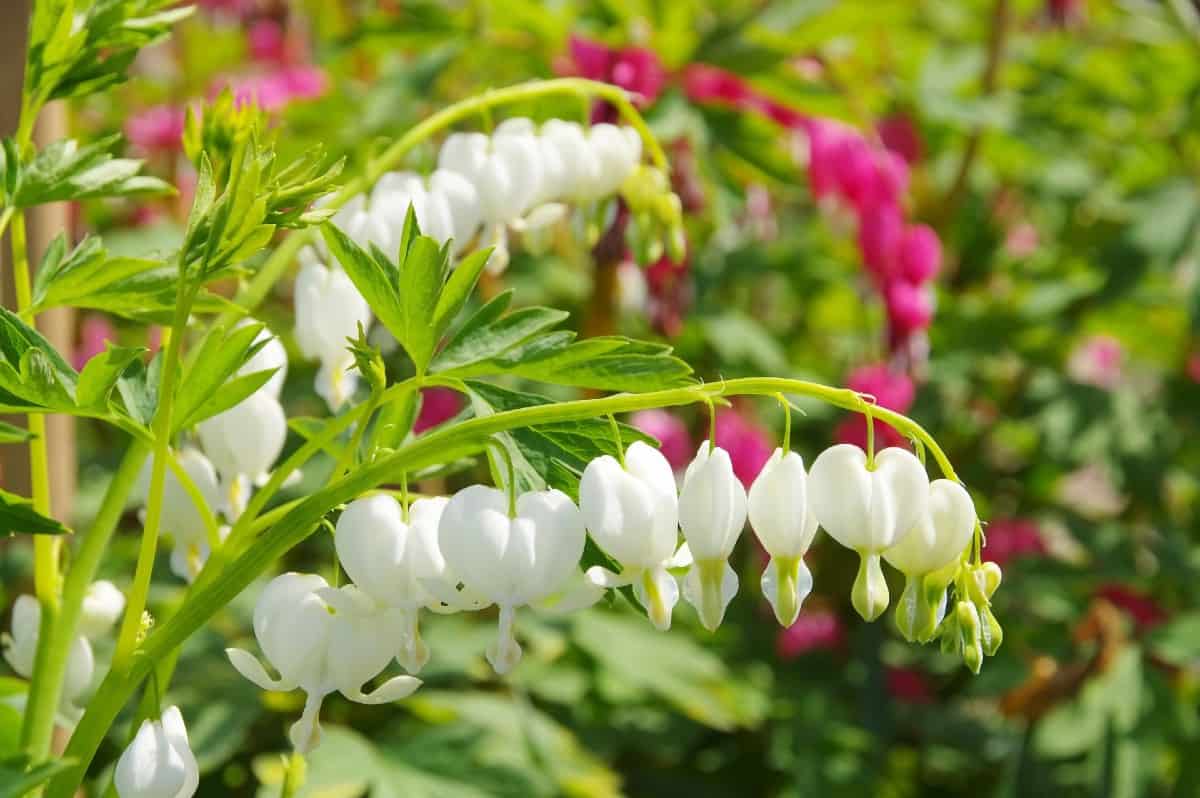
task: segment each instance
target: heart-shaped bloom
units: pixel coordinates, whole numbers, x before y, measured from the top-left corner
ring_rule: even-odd
[[[597,179],[590,184],[583,187],[583,196],[591,198],[599,198],[608,196],[616,192],[641,159],[641,138],[633,128],[623,127],[605,123],[592,125],[588,134],[588,142],[595,155],[600,167]]]
[[[301,688],[308,694],[303,714],[289,732],[295,749],[303,754],[320,742],[319,710],[325,696],[336,691],[355,702],[366,704],[388,703],[410,695],[421,683],[412,676],[394,676],[367,695],[361,686],[378,675],[399,648],[399,627],[391,610],[381,608],[353,584],[332,589],[321,576],[288,572],[272,580],[260,596],[254,612],[254,633],[268,662],[276,669],[280,677],[274,680],[255,656],[235,647],[225,650],[233,666],[246,678],[265,690],[286,691]]]
[[[35,597],[24,594],[17,597],[13,605],[11,635],[0,635],[0,641],[5,659],[16,673],[25,678],[32,678],[40,630],[40,605]],[[65,724],[72,724],[78,720],[83,711],[78,702],[91,686],[95,668],[94,654],[88,639],[80,634],[73,641],[68,653],[59,711],[61,717]]]
[[[927,512],[929,497],[929,481],[922,463],[907,450],[891,447],[877,453],[871,465],[864,450],[850,444],[838,444],[823,451],[813,464],[808,479],[810,507],[821,525],[838,543],[859,553],[861,561],[852,596],[855,609],[868,621],[875,620],[886,608],[889,601],[888,589],[879,558],[883,552],[902,540],[919,518]]]
[[[933,638],[939,618],[939,606],[944,607],[946,587],[955,575],[953,566],[971,541],[977,518],[973,501],[964,487],[957,482],[939,478],[930,483],[927,509],[902,539],[883,553],[884,559],[906,575],[906,586],[897,609],[897,624],[908,639],[926,641]]]
[[[655,448],[638,440],[624,453],[624,466],[609,454],[599,457],[588,463],[580,483],[580,509],[588,531],[599,546],[623,567],[619,575],[597,565],[588,570],[588,578],[597,585],[610,588],[633,584],[634,591],[655,626],[664,630],[670,627],[672,610],[679,597],[678,585],[667,569],[675,566],[678,543],[678,500],[673,472],[666,458]]]
[[[596,197],[595,187],[600,185],[602,167],[598,152],[591,144],[582,126],[575,122],[553,119],[543,124],[539,135],[543,148],[556,154],[556,161],[564,167],[558,177],[555,197],[566,201],[591,199]]]
[[[321,364],[316,381],[316,391],[335,412],[352,396],[357,385],[358,372],[349,369],[355,360],[347,348],[347,339],[356,337],[359,325],[366,329],[371,325],[371,310],[346,273],[340,268],[326,268],[309,249],[301,254],[302,265],[295,282],[295,331],[297,344],[306,357],[320,360]]]
[[[220,475],[222,499],[222,508],[230,519],[236,519],[244,509],[252,484],[261,485],[267,480],[271,468],[281,453],[287,434],[287,424],[284,411],[279,401],[267,393],[259,391],[252,394],[233,407],[199,423],[196,429],[200,440]]]
[[[369,251],[372,245],[389,254],[394,253],[399,243],[399,227],[395,224],[390,223],[387,216],[370,207],[367,196],[359,195],[351,199],[342,206],[330,221],[340,229],[362,249]]]
[[[381,606],[395,609],[402,628],[401,646],[396,658],[408,672],[417,673],[429,659],[429,651],[419,634],[418,615],[422,607],[444,612],[478,608],[479,604],[457,588],[457,578],[450,575],[438,545],[438,525],[448,500],[444,497],[418,499],[410,506],[407,520],[400,504],[391,495],[379,494],[356,500],[347,505],[336,525],[335,544],[342,567],[358,588]]]
[[[95,639],[106,635],[113,627],[124,611],[125,605],[125,598],[122,592],[109,580],[98,580],[89,586],[83,599],[78,627],[79,633],[90,639]]]
[[[751,526],[770,558],[761,580],[762,589],[781,625],[788,627],[795,622],[803,602],[811,590],[813,583],[812,575],[804,561],[804,556],[812,542],[818,527],[816,516],[810,509],[808,482],[803,460],[799,454],[777,448],[762,468],[750,489],[748,497],[748,514]]]
[[[481,133],[454,133],[447,137],[439,154],[439,168],[459,173],[473,185],[478,193],[482,218],[487,224],[506,225],[515,221],[532,208],[541,191],[542,161],[539,155],[539,145],[533,133],[510,129],[491,138]]]
[[[498,642],[487,650],[487,658],[498,674],[507,673],[520,660],[521,650],[513,635],[514,611],[519,607],[549,599],[566,587],[582,555],[586,535],[580,511],[566,494],[553,490],[525,493],[518,497],[512,514],[504,491],[473,484],[452,496],[439,521],[439,546],[449,568],[472,593],[498,606],[500,613]]]
[[[199,774],[197,762],[191,750],[185,725],[180,712],[175,705],[164,710],[159,720],[144,720],[133,740],[119,758],[113,777],[113,783],[120,798],[191,798],[198,788]]]
[[[237,375],[246,375],[269,369],[275,369],[274,373],[259,390],[265,392],[277,400],[280,396],[287,372],[288,361],[286,349],[278,337],[274,336],[264,327],[254,341],[262,346],[237,370]],[[239,328],[251,323],[249,319],[243,319],[237,324]]]
[[[734,474],[729,454],[721,447],[710,447],[709,441],[704,441],[684,474],[679,507],[680,524],[694,563],[684,580],[684,596],[698,611],[702,624],[711,631],[719,626],[728,605],[737,591],[738,579],[728,560],[745,524],[747,516],[747,497],[744,487]]]

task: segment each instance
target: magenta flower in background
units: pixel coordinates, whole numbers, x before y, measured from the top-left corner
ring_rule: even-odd
[[[1193,382],[1200,384],[1200,352],[1193,352],[1188,359],[1186,369],[1188,376]]]
[[[270,18],[260,18],[249,25],[246,35],[247,46],[252,59],[259,62],[281,64],[287,61],[287,42],[283,28],[278,21]]]
[[[1133,619],[1140,631],[1147,631],[1166,622],[1170,614],[1149,595],[1129,586],[1118,583],[1108,583],[1099,587],[1094,595],[1105,599],[1124,611]]]
[[[776,639],[776,652],[781,659],[790,660],[812,651],[835,649],[841,647],[844,639],[844,630],[839,617],[829,610],[819,609],[817,610],[802,610],[793,625],[781,630]]]
[[[909,667],[887,667],[886,672],[886,683],[889,694],[899,702],[914,704],[931,704],[934,699],[933,693],[927,675],[920,669]]]
[[[900,211],[895,205],[886,203],[877,205],[863,212],[859,219],[858,241],[864,264],[877,278],[886,279],[893,274],[899,246],[904,234],[904,226]]]
[[[902,339],[914,333],[927,329],[932,321],[933,313],[933,304],[930,292],[924,287],[910,283],[905,280],[893,280],[888,283],[885,289],[884,296],[889,319],[895,332]]]
[[[459,413],[463,405],[463,400],[460,394],[452,389],[443,387],[424,388],[421,393],[421,407],[413,427],[413,433],[418,434],[444,423]]]
[[[941,266],[942,252],[940,242],[935,232],[926,225],[920,224],[908,226],[904,231],[900,239],[897,255],[897,265],[899,274],[914,284],[918,284],[930,281],[937,275]]]
[[[690,305],[691,297],[691,286],[688,278],[690,266],[687,260],[677,262],[670,259],[668,255],[663,255],[660,259],[645,269],[646,284],[650,297],[650,321],[654,328],[668,337],[675,337],[682,332],[684,315]]]
[[[106,316],[93,313],[85,315],[79,325],[79,341],[73,356],[73,365],[77,371],[82,370],[88,361],[93,357],[104,352],[109,343],[115,343],[117,339],[116,329],[111,320]]]
[[[847,378],[847,386],[857,392],[874,396],[878,405],[900,413],[907,413],[915,398],[915,384],[909,375],[901,371],[894,370],[885,363],[857,367]]]
[[[924,147],[920,134],[911,116],[902,112],[897,112],[887,117],[879,122],[876,129],[880,139],[886,148],[900,156],[909,166],[918,162],[923,158]]]
[[[616,85],[632,93],[635,104],[644,107],[653,104],[658,98],[666,84],[667,74],[658,56],[651,50],[636,46],[617,49],[611,48],[599,41],[573,34],[569,40],[570,61],[560,66],[560,72]],[[617,115],[615,110],[606,104],[599,104],[594,115],[601,121],[614,121]]]
[[[775,447],[767,431],[754,421],[735,408],[725,408],[718,411],[716,420],[715,443],[729,453],[734,473],[744,486],[750,486],[770,457]]]
[[[982,549],[983,559],[1004,566],[1017,557],[1040,556],[1046,554],[1046,547],[1037,524],[1034,520],[1025,518],[1001,518],[990,521],[985,528],[986,546]]]
[[[328,86],[327,76],[323,70],[313,65],[292,65],[265,73],[246,76],[232,80],[229,84],[238,102],[254,101],[267,112],[279,111],[293,102],[316,98],[324,94]]]
[[[660,409],[651,409],[637,412],[631,417],[630,422],[635,428],[659,441],[661,452],[673,469],[678,471],[686,467],[695,454],[695,448],[686,424],[679,418],[668,411]]]
[[[179,106],[159,105],[147,108],[130,117],[125,124],[125,135],[132,145],[147,153],[172,153],[181,150],[185,119],[185,109]]]
[[[1124,350],[1119,340],[1112,336],[1103,334],[1090,337],[1074,349],[1067,362],[1067,374],[1077,382],[1094,386],[1106,390],[1113,390],[1121,383]]]

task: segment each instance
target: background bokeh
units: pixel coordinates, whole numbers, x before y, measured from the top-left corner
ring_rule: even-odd
[[[102,231],[110,251],[170,250],[178,241],[195,176],[180,148],[186,106],[229,86],[270,110],[281,150],[296,153],[318,143],[355,163],[448,102],[531,78],[578,74],[629,88],[669,153],[688,222],[687,258],[637,265],[616,219],[593,247],[570,235],[517,247],[509,270],[482,287],[485,294],[513,287],[517,303],[562,306],[586,335],[616,332],[669,341],[705,380],[767,374],[847,384],[916,419],[942,442],[988,523],[986,555],[1005,569],[995,608],[1007,637],[977,678],[935,648],[907,646],[888,623],[862,624],[849,605],[855,557],[820,537],[809,559],[817,584],[797,624],[781,631],[755,589],[763,559],[749,535],[734,556],[744,587],[719,632],[710,636],[682,604],[673,631],[661,635],[622,600],[562,620],[522,616],[526,661],[503,682],[482,661],[492,622],[454,615],[426,624],[433,657],[420,692],[394,707],[327,702],[327,740],[312,758],[305,795],[451,798],[500,795],[875,796],[1188,796],[1200,794],[1200,512],[1200,6],[1185,0],[981,0],[489,1],[201,0],[199,12],[164,43],[141,53],[129,84],[69,109],[74,130],[125,133],[129,150],[182,189],[177,199],[141,204],[114,202],[76,208],[76,231]],[[221,649],[249,637],[250,591],[185,648],[170,697],[184,708],[203,770],[202,796],[269,794],[280,778],[286,726],[303,696],[260,693],[228,667]],[[783,434],[782,411],[767,400],[721,410],[716,433],[747,485]],[[86,521],[125,442],[115,432],[81,425],[78,521]],[[290,297],[284,284],[262,312],[293,354],[285,395],[290,416],[325,413],[292,338]],[[866,422],[814,404],[794,418],[792,445],[808,459],[835,440],[864,442]],[[704,412],[646,413],[634,418],[681,466],[707,431]],[[113,341],[142,342],[156,333],[96,314],[79,319],[79,362]],[[103,575],[126,581],[135,554],[137,522],[132,512]],[[331,573],[332,539],[316,535],[287,564]],[[607,119],[612,110],[579,102],[513,109],[513,113]],[[454,395],[427,395],[421,427],[439,424],[459,411]],[[6,604],[22,587],[23,554],[9,546],[2,564]],[[151,601],[166,606],[183,592],[163,567]],[[408,165],[427,171],[437,156],[432,146],[414,152]],[[325,481],[318,465],[287,496]]]

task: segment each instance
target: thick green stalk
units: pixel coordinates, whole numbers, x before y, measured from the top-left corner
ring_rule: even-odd
[[[126,608],[113,658],[113,670],[126,663],[136,648],[150,586],[162,514],[166,471],[170,456],[171,426],[183,336],[195,291],[189,288],[181,276],[176,298],[176,307],[163,364],[159,390],[159,404],[152,423],[153,441],[153,460],[147,500],[147,508],[140,549],[133,582],[128,595]]]
[[[59,560],[61,542],[57,536],[35,535],[34,540],[34,568],[35,590],[40,607],[39,643],[36,652],[31,682],[44,683],[56,668],[51,660],[49,643],[58,618],[60,585]],[[45,414],[31,413],[28,417],[28,429],[32,436],[28,446],[33,508],[42,515],[51,516],[51,508]],[[24,716],[21,732],[21,744],[34,762],[39,762],[49,754],[57,706],[38,701],[30,704]],[[31,277],[28,255],[24,214],[18,211],[11,215],[11,237],[14,285],[17,311],[23,311],[32,305]]]
[[[311,534],[329,509],[352,499],[400,474],[479,452],[496,433],[541,424],[598,417],[653,408],[684,405],[732,395],[773,396],[780,393],[808,396],[860,413],[869,405],[859,393],[803,381],[779,378],[747,378],[639,394],[628,394],[523,408],[474,419],[421,436],[392,453],[354,471],[300,502],[286,512],[269,534],[261,535],[213,578],[193,585],[178,613],[148,636],[133,656],[111,670],[77,728],[64,756],[77,763],[50,782],[47,798],[68,798],[80,783],[105,734],[127,700],[156,663],[188,639],[280,557]],[[873,406],[873,415],[911,438],[923,442],[948,478],[957,479],[948,460],[934,439],[917,423],[895,412]]]

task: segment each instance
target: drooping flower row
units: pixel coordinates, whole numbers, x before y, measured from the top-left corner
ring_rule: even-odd
[[[255,636],[276,677],[249,651],[229,649],[235,669],[264,689],[306,691],[305,710],[290,734],[298,750],[309,750],[319,739],[318,713],[324,697],[334,692],[361,703],[387,702],[411,693],[420,683],[413,676],[395,676],[370,693],[362,689],[394,659],[410,674],[419,672],[431,655],[419,632],[420,610],[447,613],[497,607],[499,634],[485,655],[498,674],[509,672],[522,656],[514,631],[516,611],[524,606],[562,613],[590,605],[608,589],[630,588],[656,628],[668,629],[680,596],[695,608],[703,627],[716,630],[740,584],[728,561],[747,521],[771,558],[761,578],[761,590],[784,627],[793,624],[814,582],[804,559],[819,527],[862,558],[851,598],[862,617],[874,621],[890,603],[881,563],[884,559],[907,576],[907,587],[897,610],[897,625],[908,639],[927,642],[944,627],[966,641],[956,644],[970,665],[973,656],[964,645],[990,653],[998,643],[999,625],[979,631],[999,569],[962,565],[977,525],[973,501],[960,483],[945,479],[930,481],[921,462],[908,451],[891,447],[873,455],[845,443],[824,451],[807,471],[800,454],[776,449],[747,492],[734,473],[728,452],[705,441],[688,467],[678,487],[669,462],[657,449],[637,441],[620,457],[596,457],[582,473],[578,505],[558,489],[517,494],[482,485],[468,486],[451,497],[420,498],[407,507],[388,492],[364,496],[346,506],[335,525],[335,545],[341,566],[352,583],[335,589],[319,576],[291,572],[275,578],[261,594],[254,615]],[[611,564],[579,569],[589,535]],[[945,621],[947,588],[955,583],[954,616]]]
[[[422,233],[444,243],[451,241],[457,253],[475,244],[494,247],[489,269],[500,270],[507,264],[509,235],[519,233],[532,237],[566,216],[567,203],[599,213],[602,202],[618,193],[638,167],[642,156],[642,138],[633,128],[604,123],[588,127],[554,118],[538,125],[526,117],[501,121],[491,135],[475,132],[450,134],[441,146],[437,168],[429,177],[406,171],[383,174],[369,194],[356,196],[339,209],[332,221],[363,249],[375,246],[390,256],[397,250],[408,210],[412,208]],[[296,335],[303,354],[322,363],[316,389],[335,410],[353,395],[358,374],[346,371],[352,360],[344,342],[370,323],[372,312],[347,275],[321,251],[306,248],[301,255],[301,269],[295,285]],[[667,207],[665,212],[669,217],[676,208]]]

